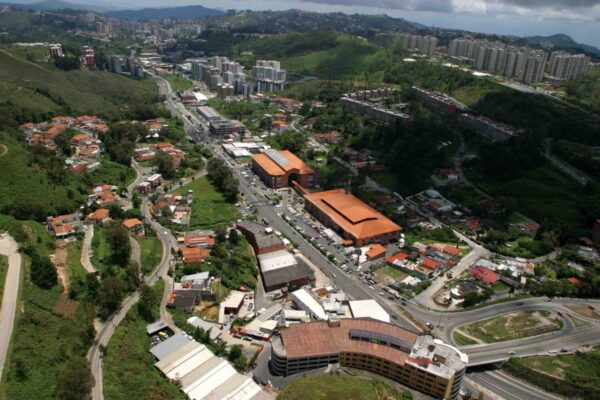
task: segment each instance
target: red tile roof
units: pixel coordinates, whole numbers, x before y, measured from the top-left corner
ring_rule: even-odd
[[[423,257],[421,260],[421,263],[426,267],[430,269],[434,270],[438,268],[440,264],[437,262],[427,257]]]
[[[492,284],[496,283],[499,279],[499,275],[495,272],[485,267],[480,266],[476,266],[469,270],[469,276],[475,278],[484,282],[488,284]]]
[[[136,226],[144,224],[143,223],[143,222],[136,218],[132,219],[128,219],[124,220],[122,224],[128,229],[131,229]]]
[[[386,248],[381,245],[376,243],[372,245],[366,254],[367,258],[370,260],[376,259],[384,256],[386,252]]]
[[[398,252],[392,256],[386,258],[385,261],[389,263],[392,263],[398,260],[401,261],[403,261],[408,258],[409,255],[406,253],[402,252]]]

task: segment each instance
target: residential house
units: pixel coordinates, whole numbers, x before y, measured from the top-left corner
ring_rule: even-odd
[[[55,236],[58,239],[66,238],[77,234],[81,231],[82,227],[81,216],[79,213],[75,213],[71,214],[63,215],[55,217],[47,217],[47,225],[49,232]]]
[[[138,219],[136,218],[132,218],[134,219],[127,219],[123,221],[122,225],[128,230],[130,234],[137,236],[144,236],[145,232],[144,227],[144,223]]]

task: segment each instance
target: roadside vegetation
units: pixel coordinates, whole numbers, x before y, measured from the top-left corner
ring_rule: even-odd
[[[539,356],[523,358],[513,358],[504,364],[503,369],[516,376],[525,379],[529,382],[548,391],[572,398],[580,398],[593,399],[600,398],[600,349],[595,349],[589,352],[578,355],[571,355]]]
[[[155,233],[147,227],[145,236],[137,239],[140,244],[141,252],[141,270],[144,274],[148,274],[156,268],[162,259],[163,253],[163,249],[162,242],[157,238]]]
[[[306,399],[317,400],[339,399],[356,400],[374,400],[385,399],[410,400],[413,398],[411,392],[407,390],[402,391],[392,387],[383,381],[375,378],[371,379],[358,376],[319,375],[300,378],[290,383],[279,395],[279,400],[302,400]]]
[[[165,75],[164,78],[170,82],[173,91],[182,91],[194,88],[193,82],[189,79],[181,75]]]

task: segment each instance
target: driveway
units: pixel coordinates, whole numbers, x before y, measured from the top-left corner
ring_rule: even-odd
[[[8,270],[6,276],[0,313],[0,380],[2,376],[2,373],[14,326],[14,322],[18,297],[22,261],[21,255],[18,251],[18,245],[11,236],[7,235],[0,239],[0,254],[8,257]]]

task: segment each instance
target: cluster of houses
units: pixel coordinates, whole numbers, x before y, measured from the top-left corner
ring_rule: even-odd
[[[157,188],[163,183],[162,175],[157,173],[152,175],[138,185],[137,188],[140,192],[145,194],[148,193]]]
[[[144,121],[144,124],[148,130],[149,134],[145,139],[156,139],[160,137],[160,133],[162,129],[168,127],[166,123],[166,119],[161,117],[157,118]]]
[[[113,185],[107,184],[102,184],[92,188],[88,197],[88,205],[94,204],[94,203],[101,207],[106,207],[110,205],[115,205],[119,203],[119,196],[117,192],[118,187]]]
[[[173,144],[169,142],[159,142],[140,147],[134,150],[134,157],[138,162],[151,161],[155,159],[159,153],[164,154],[170,158],[172,163],[173,167],[178,168],[182,161],[186,157],[186,153],[179,149]]]
[[[84,116],[74,117],[63,116],[52,118],[51,122],[31,123],[22,124],[20,128],[25,134],[28,144],[32,146],[41,146],[51,151],[58,151],[57,146],[55,141],[58,136],[70,129],[75,134],[69,138],[73,151],[73,155],[66,160],[66,165],[72,172],[79,173],[83,173],[92,172],[100,166],[98,159],[102,151],[102,142],[99,137],[108,132],[109,128],[101,119],[96,116]]]
[[[184,194],[170,193],[159,195],[155,201],[151,204],[151,211],[154,216],[159,217],[167,217],[172,222],[185,227],[189,226],[192,211],[193,191],[191,190]]]
[[[356,150],[349,148],[345,148],[342,152],[342,159],[348,162],[352,166],[358,170],[362,170],[366,169],[372,172],[381,172],[385,170],[385,166],[381,163],[371,156],[365,154]]]
[[[410,249],[410,253],[402,251],[384,259],[387,264],[410,275],[398,284],[414,286],[422,281],[430,279],[442,273],[451,269],[457,264],[461,257],[461,250],[455,245],[440,243],[425,244],[420,242],[415,242]]]
[[[210,249],[215,245],[215,233],[211,230],[196,230],[192,231],[186,232],[183,237],[178,239],[179,245],[179,249],[184,264],[190,264],[202,262],[206,258],[210,256]]]

